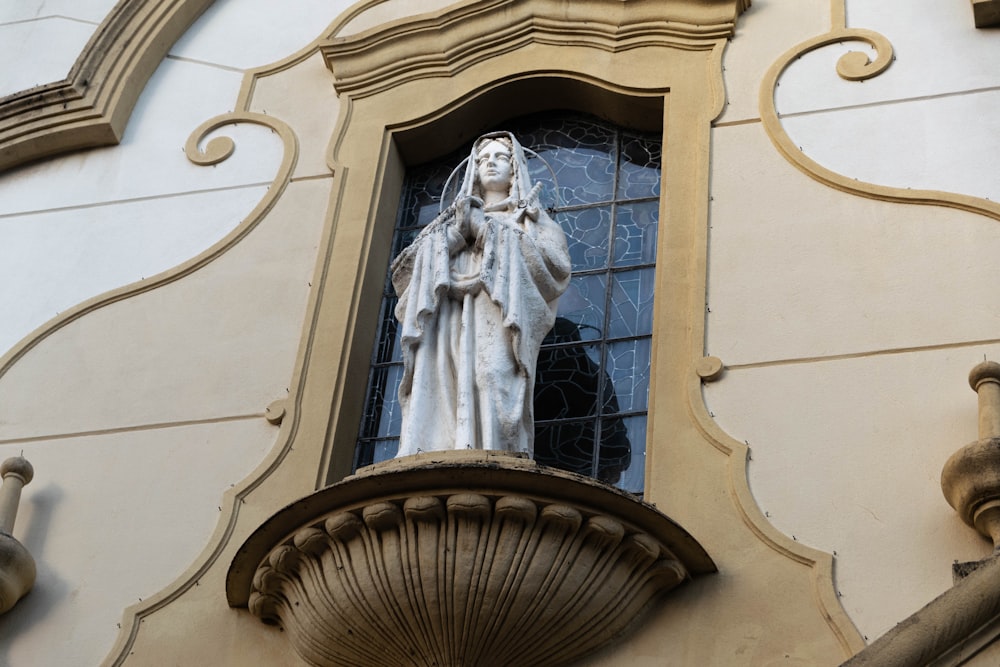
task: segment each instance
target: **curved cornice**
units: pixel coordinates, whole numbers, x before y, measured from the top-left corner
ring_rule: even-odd
[[[738,0],[693,3],[680,0],[654,2],[643,0],[567,4],[556,0],[527,3],[516,0],[488,0],[480,3],[470,3],[412,20],[398,21],[348,37],[331,39],[320,47],[327,65],[335,75],[337,91],[361,98],[413,80],[431,77],[450,77],[475,64],[531,44],[583,45],[613,53],[649,46],[670,46],[683,49],[711,50],[718,41],[733,35],[736,17],[749,2]],[[483,20],[484,16],[503,13],[505,21]]]
[[[65,79],[35,87],[0,98],[0,170],[48,156],[73,150],[119,143],[136,101],[152,73],[174,43],[194,21],[215,0],[121,0],[96,30]]]

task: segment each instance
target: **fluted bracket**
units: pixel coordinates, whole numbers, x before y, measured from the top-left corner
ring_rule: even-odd
[[[585,477],[537,466],[533,461],[502,455],[462,451],[419,455],[373,467],[290,505],[263,524],[242,546],[227,575],[227,595],[231,607],[246,607],[265,622],[281,625],[296,651],[311,665],[401,665],[553,666],[569,664],[620,636],[654,600],[692,577],[715,571],[714,563],[696,541],[668,517],[625,493]]]

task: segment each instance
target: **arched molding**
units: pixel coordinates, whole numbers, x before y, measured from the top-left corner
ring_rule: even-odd
[[[95,31],[65,79],[41,85],[0,98],[0,171],[37,159],[73,150],[115,144],[120,141],[133,108],[146,83],[169,49],[214,0],[120,0]]]

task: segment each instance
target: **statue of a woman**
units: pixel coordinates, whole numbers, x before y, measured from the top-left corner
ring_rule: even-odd
[[[493,132],[475,141],[457,197],[392,263],[392,281],[399,298],[396,309],[404,362],[404,374],[398,394],[402,408],[402,427],[398,458],[424,451],[468,448],[533,453],[533,390],[536,360],[542,339],[554,324],[557,301],[569,283],[571,266],[564,233],[537,201],[541,185],[531,186],[524,150],[510,132]]]

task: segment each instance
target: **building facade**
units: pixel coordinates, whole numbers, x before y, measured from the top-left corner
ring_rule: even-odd
[[[828,665],[909,653],[876,643],[941,595],[961,594],[951,565],[985,559],[993,547],[948,504],[941,491],[942,468],[956,450],[984,435],[967,375],[977,363],[1000,356],[1000,305],[990,260],[1000,248],[1000,186],[991,167],[1000,142],[993,118],[1000,102],[999,41],[989,22],[992,3],[885,0],[539,0],[296,2],[281,6],[240,0],[96,0],[64,6],[29,1],[0,11],[0,204],[0,301],[0,456],[25,455],[36,475],[24,490],[14,535],[36,558],[36,586],[0,622],[0,664],[307,664],[286,629],[264,624],[233,591],[233,566],[273,516],[354,474],[360,427],[370,409],[365,388],[384,317],[381,301],[407,174],[466,147],[482,132],[551,118],[592,118],[614,131],[660,140],[655,269],[649,261],[648,355],[629,356],[643,402],[645,433],[632,438],[629,467],[644,500],[684,528],[716,567],[666,593],[628,629],[574,662],[584,665]],[[995,664],[991,611],[964,631],[931,631],[922,664]]]

